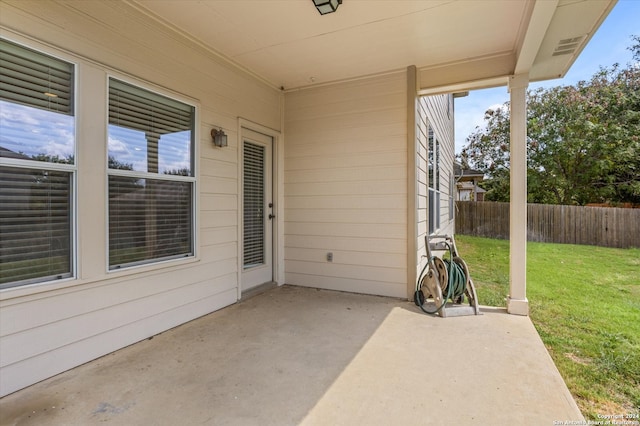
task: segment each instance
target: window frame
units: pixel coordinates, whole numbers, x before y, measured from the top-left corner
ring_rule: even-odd
[[[440,159],[441,153],[440,140],[437,135],[435,127],[430,123],[428,123],[427,135],[428,157],[428,166],[433,167],[429,174],[428,191],[428,233],[431,235],[437,233],[441,228],[441,202],[442,192],[440,188],[441,183],[440,174],[441,170]]]
[[[71,113],[66,115],[73,117],[73,164],[60,163],[4,157],[0,157],[0,167],[41,170],[46,171],[63,172],[69,174],[69,192],[68,196],[69,204],[69,271],[62,274],[49,275],[5,283],[0,285],[0,292],[12,291],[37,288],[43,286],[49,286],[78,280],[79,263],[78,248],[78,176],[79,168],[78,147],[79,143],[78,136],[80,119],[78,106],[78,76],[80,72],[79,62],[73,57],[30,41],[23,41],[14,37],[8,37],[3,34],[0,38],[17,46],[68,64],[72,69],[70,88]],[[16,104],[25,106],[25,103],[11,102]]]
[[[454,175],[453,170],[449,170],[449,220],[450,222],[454,220],[455,220],[455,203],[454,199],[455,189],[455,179]]]
[[[105,124],[105,142],[104,146],[105,154],[105,188],[104,192],[105,202],[105,272],[109,275],[124,273],[133,270],[152,270],[178,262],[188,262],[197,261],[199,254],[198,229],[198,210],[199,188],[198,182],[199,170],[199,105],[193,99],[187,98],[168,89],[159,87],[131,77],[108,72],[105,79],[106,89],[105,101],[106,105]],[[190,156],[191,160],[191,176],[171,175],[146,171],[124,170],[109,168],[109,111],[110,97],[109,92],[111,79],[132,86],[136,89],[145,91],[192,107]],[[191,207],[190,217],[191,223],[191,250],[189,254],[147,259],[118,265],[110,265],[110,249],[109,180],[110,176],[126,177],[134,179],[159,180],[173,182],[187,182],[191,184],[191,195],[190,199]]]

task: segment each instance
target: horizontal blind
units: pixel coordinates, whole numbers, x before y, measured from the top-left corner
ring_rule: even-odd
[[[178,101],[148,91],[114,79],[109,80],[109,124],[141,131],[158,136],[165,134],[191,130],[193,126],[193,107]]]
[[[193,255],[191,202],[192,198],[192,183],[119,176],[109,176],[109,265],[111,269],[139,263],[153,259],[158,260]]]
[[[172,181],[172,176],[193,176],[193,151],[194,107],[118,80],[110,78],[109,83],[109,134],[117,128],[124,128],[143,133],[147,144],[140,148],[146,158],[147,165],[142,176],[131,168],[122,166],[123,159],[116,156],[109,159],[109,170],[120,169],[119,173],[108,176],[109,196],[109,269],[169,259],[194,255],[193,230],[193,196],[195,179],[185,181],[182,177]],[[183,160],[185,153],[190,157],[188,165],[183,164],[178,168],[164,170],[162,179],[153,178],[162,172],[158,164],[162,161],[175,164]],[[134,137],[125,133],[123,143],[136,149]],[[172,139],[178,134],[183,134],[183,142],[173,145]],[[165,150],[166,158],[161,157],[161,146],[172,148]]]
[[[73,65],[68,63],[12,43],[0,38],[0,98],[10,102],[17,103],[73,116]]]
[[[41,281],[50,278],[62,278],[71,276],[71,174],[66,172],[6,167],[1,167],[0,172],[0,288],[9,287],[37,279]]]
[[[254,143],[245,142],[244,147],[244,181],[243,185],[244,193],[244,239],[243,243],[244,249],[243,263],[244,267],[248,267],[264,263],[264,238],[265,228],[264,205],[264,177],[265,147]]]

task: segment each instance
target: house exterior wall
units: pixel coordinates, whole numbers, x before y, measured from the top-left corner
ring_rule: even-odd
[[[430,121],[428,115],[426,108],[425,97],[420,97],[417,103],[416,120],[417,156],[416,166],[417,170],[417,182],[416,189],[418,201],[417,202],[417,220],[418,224],[416,245],[417,249],[416,257],[418,269],[422,269],[423,264],[427,261],[421,257],[426,254],[425,247],[425,236],[428,235],[428,222],[429,218],[428,201],[429,192],[428,175],[428,125]]]
[[[421,201],[419,206],[421,230],[424,231],[421,235],[424,243],[424,236],[428,229],[427,215],[428,211],[428,183],[428,137],[427,126],[431,125],[435,136],[441,144],[439,152],[440,158],[438,171],[440,175],[440,181],[437,189],[440,193],[440,226],[435,229],[438,234],[452,234],[454,230],[454,217],[451,213],[450,197],[455,197],[455,185],[452,185],[453,173],[453,165],[455,158],[455,146],[453,106],[453,98],[450,94],[443,95],[424,96],[419,99],[417,118],[419,148],[418,153],[418,167],[420,171],[419,182]]]
[[[469,188],[468,185],[464,185],[466,186],[460,186],[458,190],[458,201],[472,201],[473,195],[473,187]]]
[[[434,233],[441,234],[453,235],[455,228],[454,214],[451,209],[456,208],[452,201],[455,194],[455,185],[451,184],[453,177],[453,166],[455,154],[453,99],[448,93],[443,95],[425,96],[419,98],[417,105],[416,119],[417,151],[417,208],[418,232],[416,245],[417,249],[417,263],[420,270],[426,261],[422,256],[426,254],[425,243],[425,236],[429,235],[429,175],[428,168],[429,146],[428,142],[429,134],[428,128],[431,126],[433,133],[440,143],[439,153],[440,157],[438,172],[440,176],[437,196],[440,200],[439,221],[439,226],[434,228]]]
[[[77,226],[77,276],[72,279],[0,290],[0,396],[6,394],[235,302],[238,295],[238,116],[278,131],[281,125],[281,93],[194,43],[185,39],[124,3],[118,2],[78,2],[66,3],[17,1],[0,3],[0,34],[5,38],[76,64]],[[196,105],[196,210],[197,214],[196,257],[107,273],[107,76],[117,77]],[[212,127],[223,127],[228,135],[229,146],[221,149],[213,146],[209,132]],[[84,14],[84,8],[91,8],[93,19]]]
[[[406,298],[407,264],[407,141],[406,73],[397,73],[286,93],[285,99],[285,281],[290,284]],[[333,262],[327,261],[327,253],[333,253]]]
[[[278,218],[284,229],[284,283],[396,297],[407,297],[408,259],[408,210],[416,207],[408,198],[408,115],[416,112],[407,108],[409,82],[404,71],[281,94],[254,76],[122,2],[71,2],[8,1],[0,3],[0,36],[76,64],[77,181],[76,192],[77,275],[71,279],[0,290],[0,395],[4,395],[233,303],[238,299],[240,270],[239,247],[239,131],[242,123],[252,123],[286,136],[277,173],[283,176],[283,188],[278,193]],[[196,106],[196,257],[108,273],[107,255],[107,82],[110,75]],[[441,185],[447,185],[448,161],[453,158],[453,127],[445,97],[420,100],[418,127],[431,122],[442,143]],[[427,228],[426,165],[420,165],[416,215],[419,219],[417,245],[423,244]],[[213,128],[223,128],[228,135],[229,147],[214,148],[209,132]],[[441,219],[443,233],[453,224],[444,210]],[[421,164],[427,153],[422,142],[414,164]],[[327,262],[327,253],[333,253],[333,262]],[[425,248],[418,249],[418,263]]]

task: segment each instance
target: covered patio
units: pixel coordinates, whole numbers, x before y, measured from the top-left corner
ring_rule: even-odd
[[[551,424],[555,421],[582,421],[582,416],[528,317],[507,314],[503,309],[485,308],[482,316],[445,318],[427,316],[406,300],[289,286],[272,289],[14,393],[0,400],[0,425],[30,425],[49,424],[84,425],[108,422],[131,425],[224,424],[258,425],[449,424],[466,425]]]
[[[543,424],[583,418],[530,321],[526,285],[526,91],[529,83],[563,76],[613,7],[616,0],[432,1],[344,1],[338,12],[321,17],[309,1],[60,1],[8,0],[0,2],[0,37],[26,60],[29,69],[52,62],[71,69],[62,86],[74,95],[73,137],[67,138],[74,165],[6,157],[0,159],[3,168],[65,173],[67,261],[62,274],[37,276],[33,283],[13,279],[0,293],[0,424],[92,424],[111,421],[117,424]],[[422,314],[410,300],[424,260],[424,237],[437,231],[440,217],[450,226],[455,216],[446,196],[451,180],[444,168],[429,178],[429,152],[452,166],[453,93],[505,85],[511,92],[511,240],[510,287],[506,311],[485,309],[483,316],[440,319]],[[116,107],[115,81],[129,85],[133,98],[162,98],[191,109],[189,155],[170,155],[188,164],[190,176],[174,175],[189,188],[188,212],[192,225],[182,231],[191,246],[167,259],[152,254],[139,262],[111,263],[113,212],[108,184],[115,176],[168,181],[148,156],[141,171],[112,168],[109,154],[123,145],[109,133],[109,108]],[[253,212],[263,220],[261,262],[245,262],[245,199],[246,191],[245,147],[261,145],[262,204]],[[151,249],[158,218],[150,214],[143,227],[145,249]],[[266,281],[281,285],[247,300],[245,292]],[[158,145],[145,135],[145,144],[131,144],[129,152],[154,152]],[[211,130],[227,132],[228,143],[216,144]],[[431,96],[441,98],[431,110],[418,103]],[[47,89],[38,91],[37,102],[58,96]],[[24,201],[27,214],[36,208]],[[10,87],[21,94],[21,82]]]

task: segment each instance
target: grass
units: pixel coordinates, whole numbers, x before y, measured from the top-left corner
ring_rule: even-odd
[[[612,415],[636,413],[640,412],[640,249],[622,249],[530,242],[527,251],[527,295],[530,305],[530,317],[583,414],[589,420],[598,420],[597,415]],[[505,306],[505,299],[509,289],[509,241],[456,235],[458,251],[468,264],[481,304],[495,306]]]

